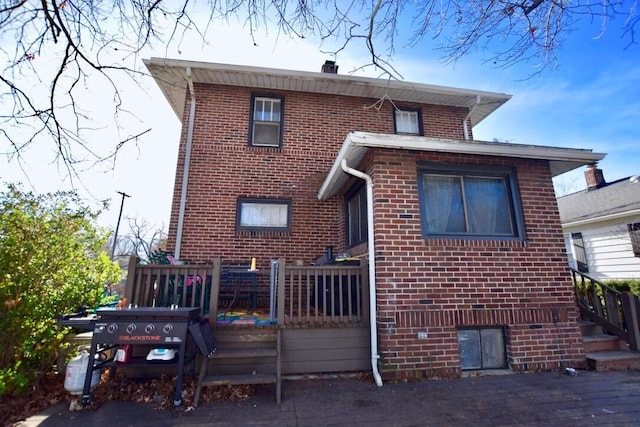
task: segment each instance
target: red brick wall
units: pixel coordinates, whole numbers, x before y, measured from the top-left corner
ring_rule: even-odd
[[[376,261],[379,340],[383,375],[387,379],[460,376],[457,336],[457,327],[504,326],[508,364],[516,371],[550,369],[584,358],[567,269],[559,217],[548,164],[543,161],[384,150],[370,153],[361,167],[374,177]],[[392,107],[386,102],[381,109],[374,108],[375,100],[291,92],[256,92],[284,96],[284,136],[282,149],[248,147],[251,89],[196,85],[197,105],[181,258],[195,262],[206,262],[217,256],[238,261],[258,257],[258,268],[266,269],[269,258],[311,261],[322,255],[329,244],[344,251],[344,207],[341,195],[321,203],[315,196],[349,131],[393,132]],[[508,165],[516,167],[527,235],[526,242],[423,239],[421,235],[418,200],[416,162],[424,160],[457,163]],[[235,230],[237,197],[271,197],[292,199],[292,229],[290,233],[240,233]],[[463,139],[462,121],[468,110],[423,105],[424,136]],[[174,248],[184,159],[186,128],[180,146],[170,228],[169,249]],[[427,332],[428,339],[417,340],[417,332]],[[353,249],[366,255],[366,244]]]
[[[393,109],[388,101],[379,108],[374,107],[377,100],[340,96],[322,96],[310,93],[259,91],[242,88],[208,85],[195,85],[197,103],[186,208],[180,258],[194,262],[206,262],[218,256],[234,260],[248,260],[257,256],[259,268],[267,268],[269,259],[283,257],[291,261],[299,259],[308,262],[323,254],[328,245],[333,245],[336,251],[344,249],[343,200],[337,197],[325,202],[318,201],[316,195],[347,134],[352,131],[393,133]],[[237,197],[268,197],[292,199],[292,233],[238,233],[235,229]],[[282,149],[248,147],[250,105],[252,93],[284,96],[284,136]],[[458,139],[463,137],[462,121],[467,113],[466,109],[449,109],[439,106],[423,106],[422,111],[425,135]],[[175,248],[189,106],[187,98],[181,144],[178,160],[168,241],[169,250]],[[416,107],[416,104],[398,104],[398,106]]]
[[[377,293],[380,345],[384,378],[412,378],[460,376],[460,366],[457,341],[457,327],[504,326],[508,364],[515,371],[556,369],[563,364],[575,364],[584,359],[580,332],[576,323],[577,315],[567,264],[558,211],[547,162],[479,156],[391,151],[379,151],[369,157],[368,170],[374,180]],[[462,164],[505,165],[516,167],[527,237],[525,242],[434,239],[422,239],[421,233],[417,181],[416,161],[426,161]],[[417,339],[418,332],[426,332],[429,339]]]

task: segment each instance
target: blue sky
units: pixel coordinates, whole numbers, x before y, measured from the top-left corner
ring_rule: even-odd
[[[505,69],[495,69],[478,54],[469,55],[454,65],[444,65],[440,59],[441,54],[425,42],[411,49],[397,48],[392,64],[407,81],[508,93],[513,98],[472,130],[476,140],[498,140],[524,144],[593,149],[608,154],[600,165],[608,182],[640,173],[640,66],[638,45],[627,47],[617,22],[611,22],[605,36],[598,38],[599,24],[585,25],[568,36],[558,55],[558,67],[527,79],[532,67],[524,64]],[[175,173],[180,124],[152,80],[142,80],[142,88],[122,82],[122,91],[139,120],[131,128],[152,130],[141,138],[138,144],[125,147],[114,164],[102,165],[84,172],[81,181],[73,183],[88,204],[97,206],[98,200],[111,199],[111,206],[100,218],[101,225],[115,227],[120,206],[120,190],[132,196],[124,201],[123,217],[143,219],[153,226],[168,228]],[[290,41],[283,37],[260,35],[257,47],[241,27],[229,25],[211,30],[207,44],[188,38],[178,46],[145,50],[136,64],[142,68],[141,58],[164,55],[171,58],[310,71],[319,71],[324,60],[333,58],[320,52],[318,42],[311,39]],[[40,146],[25,152],[22,167],[4,157],[0,157],[0,181],[22,182],[27,190],[44,192],[71,188],[71,184],[56,164],[51,162],[51,150]],[[346,74],[370,60],[363,44],[354,44],[336,57],[340,74]],[[583,169],[556,178],[557,187],[564,193],[584,189]],[[372,68],[357,71],[355,75],[377,77],[378,71]],[[101,105],[96,101],[94,113],[101,118]],[[127,226],[123,223],[119,233],[127,233]],[[89,95],[97,100],[98,88]]]

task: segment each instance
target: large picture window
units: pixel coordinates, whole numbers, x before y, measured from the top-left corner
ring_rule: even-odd
[[[291,226],[291,201],[278,199],[239,199],[237,207],[237,223],[236,225],[239,230],[272,230],[289,231]]]
[[[366,185],[361,185],[346,194],[345,201],[346,223],[347,247],[351,247],[367,241],[367,224],[368,226],[367,216]]]
[[[438,236],[489,239],[524,239],[524,223],[521,211],[514,170],[510,168],[494,167],[481,167],[470,165],[459,165],[425,164],[420,166],[418,183],[420,194],[421,220],[423,236],[428,237]]]
[[[250,145],[255,146],[280,147],[282,140],[282,122],[283,116],[282,112],[283,102],[283,98],[272,97],[252,96],[251,121],[251,126]]]

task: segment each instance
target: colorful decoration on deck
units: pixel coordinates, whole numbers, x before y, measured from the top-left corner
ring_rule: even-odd
[[[242,325],[272,325],[278,323],[274,320],[270,320],[269,313],[263,313],[258,311],[254,311],[250,313],[245,311],[228,311],[230,312],[219,313],[217,316],[216,323],[221,325],[225,324]]]

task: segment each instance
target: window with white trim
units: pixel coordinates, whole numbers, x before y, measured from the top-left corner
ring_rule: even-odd
[[[255,146],[276,147],[280,147],[282,143],[282,123],[283,115],[282,113],[283,99],[275,97],[255,96],[252,97],[251,116],[251,126],[250,145]]]
[[[394,118],[395,134],[422,135],[421,118],[420,110],[416,109],[400,109],[394,108]]]
[[[523,240],[525,238],[524,223],[514,169],[505,167],[425,163],[418,166],[418,182],[422,230],[423,237],[443,237],[481,239]]]
[[[237,204],[237,215],[236,226],[238,230],[269,231],[290,231],[291,225],[291,201],[282,199],[240,198]]]

